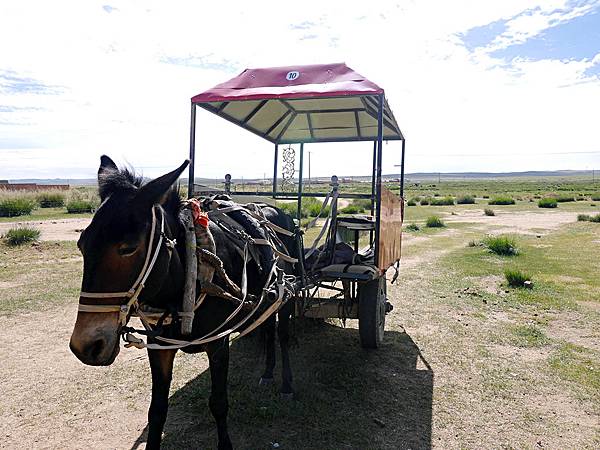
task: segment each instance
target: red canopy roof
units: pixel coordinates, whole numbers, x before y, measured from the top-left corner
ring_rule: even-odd
[[[330,64],[278,67],[270,68],[246,69],[241,74],[202,93],[191,98],[193,103],[280,98],[306,98],[360,95],[375,95],[384,93],[383,89],[348,67],[343,63]]]
[[[343,63],[333,64],[247,69],[236,77],[193,97],[191,102],[213,113],[274,143],[285,143],[347,141],[371,141],[377,139],[379,98],[384,93],[383,89],[351,69]],[[384,99],[382,136],[384,140],[404,139],[386,99]]]

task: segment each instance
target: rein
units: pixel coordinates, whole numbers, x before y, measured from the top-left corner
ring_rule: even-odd
[[[99,299],[108,298],[120,298],[127,299],[127,303],[109,304],[85,304],[79,303],[78,312],[103,313],[119,312],[119,321],[121,327],[126,325],[128,316],[132,308],[137,311],[139,308],[138,298],[145,286],[146,281],[153,269],[156,262],[164,241],[170,256],[176,244],[176,240],[167,238],[164,232],[165,218],[163,213],[159,208],[161,224],[157,245],[153,249],[151,246],[154,241],[157,228],[156,206],[152,206],[152,222],[149,241],[151,250],[147,252],[144,264],[137,278],[130,289],[125,292],[90,292],[80,291],[80,297],[85,298]]]

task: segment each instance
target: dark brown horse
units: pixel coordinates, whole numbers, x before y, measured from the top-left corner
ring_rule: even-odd
[[[129,170],[120,170],[108,156],[102,156],[98,176],[99,193],[102,202],[91,223],[83,232],[78,242],[84,261],[84,267],[80,308],[70,342],[71,351],[86,365],[111,365],[119,353],[119,338],[131,312],[126,305],[135,288],[139,288],[138,303],[175,312],[181,310],[185,268],[184,230],[179,220],[181,201],[173,185],[187,165],[187,161],[177,169],[145,184]],[[187,347],[182,350],[191,353],[206,351],[209,359],[212,385],[209,406],[217,425],[219,449],[232,449],[227,427],[227,383],[229,356],[228,337],[199,346]],[[149,349],[148,354],[152,376],[152,398],[148,414],[148,429],[147,448],[159,448],[168,407],[168,397],[176,349]],[[195,314],[191,336],[182,337],[177,319],[161,328],[161,337],[191,340],[208,334],[224,322],[234,309],[232,303],[216,297],[207,297]],[[217,253],[231,279],[240,286],[243,260],[236,248],[220,228],[211,221],[210,228],[216,243]],[[288,349],[289,345],[289,321],[292,307],[289,301],[279,312],[278,332],[282,356],[282,394],[293,395]],[[266,368],[261,380],[262,385],[272,382],[275,359],[274,339],[276,320],[272,315],[263,326],[267,340]],[[247,263],[248,294],[260,296],[265,280],[265,268],[259,269],[257,264]],[[293,230],[294,224],[290,217],[275,208],[268,207],[263,210],[270,221],[287,230]],[[145,280],[138,284],[141,274],[147,266],[149,252],[158,252],[155,261]],[[164,231],[152,233],[153,217],[163,224]],[[293,240],[281,236],[291,255],[295,254]],[[158,344],[162,343],[151,336],[149,342]],[[258,227],[256,233],[265,233]]]

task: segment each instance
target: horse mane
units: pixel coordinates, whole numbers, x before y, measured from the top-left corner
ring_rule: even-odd
[[[133,193],[145,184],[144,177],[136,173],[134,169],[129,167],[124,169],[114,170],[108,170],[98,175],[98,187],[100,198],[103,199],[111,194],[118,193]],[[177,218],[179,213],[181,205],[181,199],[179,193],[179,186],[174,186],[166,193],[166,198],[163,203],[163,209]]]

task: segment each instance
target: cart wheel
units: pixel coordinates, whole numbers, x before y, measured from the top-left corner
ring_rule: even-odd
[[[383,340],[384,334],[386,306],[386,278],[383,276],[360,285],[359,290],[359,333],[362,348],[374,349],[379,347]]]

